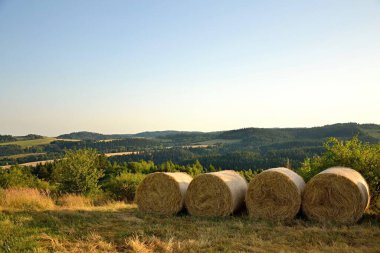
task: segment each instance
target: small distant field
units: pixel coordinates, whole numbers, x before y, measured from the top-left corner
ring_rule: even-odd
[[[208,145],[225,144],[232,144],[237,143],[241,141],[240,139],[211,139],[213,140],[209,140],[195,143],[193,144],[204,145]]]
[[[0,143],[0,147],[2,145],[18,145],[22,147],[31,147],[40,145],[44,145],[49,144],[54,141],[60,140],[61,141],[77,141],[79,140],[69,139],[60,139],[52,137],[44,137],[46,138],[39,139],[27,140],[23,140],[10,142]]]
[[[143,152],[135,151],[126,151],[128,152],[123,152],[109,153],[105,153],[103,154],[107,157],[119,156],[132,155],[141,153]]]
[[[106,139],[104,140],[99,140],[95,142],[111,142],[117,139]]]

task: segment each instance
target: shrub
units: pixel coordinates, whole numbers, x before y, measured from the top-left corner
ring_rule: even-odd
[[[104,186],[104,190],[109,193],[112,198],[116,200],[133,201],[135,196],[136,189],[139,183],[144,179],[145,175],[139,173],[135,174],[125,172],[121,174],[120,175],[110,179]]]
[[[35,187],[38,183],[38,181],[36,177],[32,175],[28,169],[29,168],[24,168],[16,165],[11,167],[12,168],[0,170],[0,186],[1,188],[22,187]]]
[[[54,202],[46,192],[39,191],[38,189],[30,188],[10,188],[8,189],[4,189],[0,190],[0,205],[3,209],[28,210],[48,210],[54,208]]]
[[[57,183],[58,189],[61,193],[67,193],[82,194],[87,195],[95,193],[99,190],[99,180],[103,175],[103,170],[100,165],[98,155],[96,151],[92,149],[82,149],[80,150],[68,150],[65,155],[63,159],[58,161],[54,164],[53,171],[53,180]]]
[[[11,167],[12,168],[0,170],[0,188],[36,188],[48,192],[54,190],[54,186],[51,185],[46,181],[38,179],[38,178],[30,173],[30,168],[26,167],[21,167],[16,165]]]

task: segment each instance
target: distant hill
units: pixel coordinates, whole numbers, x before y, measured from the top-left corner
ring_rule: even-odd
[[[185,133],[203,133],[201,132],[190,132],[182,131],[169,130],[165,131],[147,131],[139,133],[132,135],[134,137],[154,138],[160,138],[172,135],[175,135]]]
[[[176,143],[188,144],[213,140],[241,140],[245,142],[253,142],[259,145],[282,142],[295,141],[322,141],[329,137],[335,137],[345,139],[351,138],[357,134],[361,140],[374,143],[380,141],[380,125],[372,124],[342,123],[327,125],[319,127],[303,128],[247,128],[234,130],[214,132],[177,131],[173,130],[163,131],[148,131],[135,134],[109,134],[107,135],[98,133],[83,131],[60,135],[56,138],[65,139],[88,140],[106,140],[132,138],[147,138],[168,139]]]
[[[261,142],[277,142],[293,140],[318,140],[333,137],[345,139],[351,138],[355,135],[358,135],[360,139],[370,142],[378,142],[380,139],[380,125],[370,124],[372,125],[366,124],[361,125],[356,123],[338,123],[340,124],[326,125],[321,127],[303,128],[249,128],[227,131],[223,132],[218,135],[218,138],[225,139],[249,139]]]
[[[29,135],[21,136],[4,135],[0,135],[0,143],[5,143],[9,142],[22,141],[32,140],[43,139],[44,137],[40,135],[32,134],[27,134]]]
[[[302,146],[321,143],[329,137],[334,137],[342,139],[349,139],[356,135],[363,141],[375,143],[380,141],[380,125],[372,124],[342,123],[328,125],[319,127],[303,128],[246,128],[234,130],[214,132],[202,132],[180,131],[169,130],[167,131],[159,131],[143,132],[135,134],[104,134],[89,132],[76,132],[68,134],[64,134],[56,137],[62,139],[89,140],[95,141],[102,140],[115,140],[133,138],[145,138],[156,139],[164,142],[169,145],[181,145],[202,144],[223,143],[235,148],[251,149],[257,147],[262,147],[267,145],[280,144],[285,147],[284,143],[293,143],[292,146]]]
[[[323,143],[330,137],[335,137],[342,140],[346,140],[356,136],[363,141],[373,143],[380,143],[380,125],[373,124],[339,123],[340,124],[327,125],[319,127],[303,128],[245,128],[235,130],[212,132],[173,131],[175,130],[145,132],[134,134],[103,134],[83,131],[60,135],[56,138],[46,137],[41,139],[36,135],[30,135],[22,137],[12,136],[0,136],[9,142],[0,142],[0,165],[37,161],[43,155],[46,160],[61,157],[67,149],[93,148],[102,153],[141,151],[141,154],[118,157],[113,157],[111,161],[124,162],[146,160],[150,160],[156,163],[161,163],[169,160],[183,165],[192,164],[198,159],[205,166],[213,165],[217,167],[234,169],[249,168],[256,169],[277,166],[283,166],[289,162],[296,167],[300,165],[306,157],[312,157],[324,151]],[[22,155],[22,157],[15,159],[15,155]],[[25,138],[29,140],[21,140]]]
[[[15,137],[17,141],[18,140],[21,141],[30,140],[34,140],[46,138],[44,136],[33,134],[29,134],[25,136],[19,136]]]
[[[108,140],[115,139],[136,138],[159,138],[171,135],[174,135],[184,133],[201,133],[199,132],[186,132],[180,131],[168,130],[166,131],[148,131],[135,134],[103,134],[92,132],[83,131],[70,133],[68,134],[63,134],[57,137],[57,138],[62,139],[67,139],[88,140]]]
[[[0,143],[6,142],[10,142],[18,140],[16,138],[10,135],[0,135]]]
[[[75,132],[67,134],[64,134],[57,136],[57,138],[62,139],[68,139],[87,140],[101,140],[110,139],[105,135],[93,132],[81,131],[79,132]]]

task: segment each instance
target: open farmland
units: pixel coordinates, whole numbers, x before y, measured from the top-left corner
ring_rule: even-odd
[[[197,218],[184,213],[173,217],[139,213],[135,205],[125,204],[111,204],[101,207],[88,207],[80,209],[71,209],[59,208],[43,211],[5,211],[0,214],[0,249],[4,252],[170,252],[319,252],[378,252],[380,248],[380,225],[367,215],[359,224],[351,226],[324,226],[300,219],[287,223],[278,223],[256,222],[249,220],[245,214],[223,218]]]

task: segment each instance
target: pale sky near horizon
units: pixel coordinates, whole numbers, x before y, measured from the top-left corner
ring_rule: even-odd
[[[33,133],[51,136],[82,130],[106,133],[132,133],[167,129],[209,131],[253,127],[309,127],[341,122],[380,123],[380,0],[360,0],[218,1],[98,1],[0,0],[0,134],[20,135]]]

